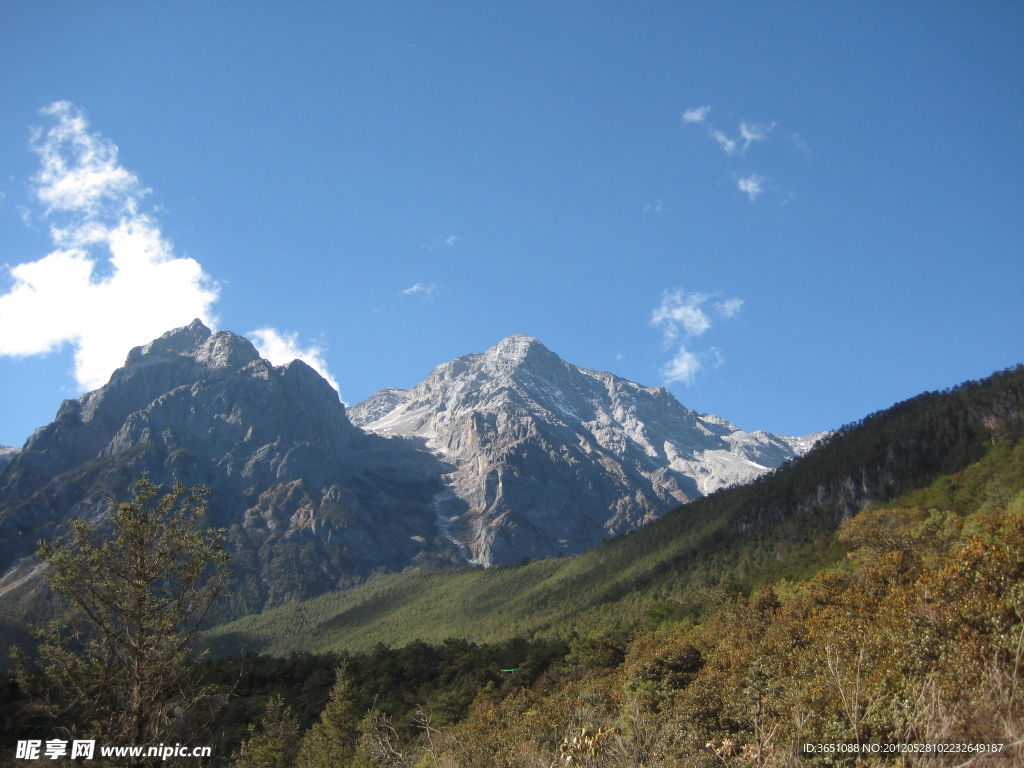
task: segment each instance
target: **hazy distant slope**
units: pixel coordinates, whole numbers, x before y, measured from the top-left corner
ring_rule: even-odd
[[[7,465],[17,456],[19,449],[7,446],[0,446],[0,472],[2,472]]]

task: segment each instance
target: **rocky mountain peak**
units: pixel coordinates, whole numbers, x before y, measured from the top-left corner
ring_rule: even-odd
[[[517,365],[527,361],[550,358],[555,356],[540,341],[524,334],[515,334],[504,339],[492,347],[483,354],[484,359],[496,365]]]
[[[196,456],[221,451],[220,462],[238,441],[244,442],[246,451],[286,438],[297,443],[315,443],[336,448],[363,437],[348,421],[336,391],[310,367],[298,360],[279,368],[262,359],[250,341],[230,331],[213,332],[198,319],[129,352],[125,365],[114,372],[106,385],[63,403],[53,423],[36,431],[12,463],[6,483],[16,485],[19,494],[97,457],[132,453],[141,445],[158,445],[178,456],[188,443],[188,451]]]
[[[195,319],[189,325],[169,331],[157,339],[143,346],[134,348],[128,355],[123,371],[137,367],[186,358],[207,369],[231,368],[238,369],[260,359],[259,353],[248,339],[229,331],[213,332],[199,320]]]
[[[535,338],[522,334],[517,334],[506,338],[479,356],[478,364],[490,373],[499,375],[503,373],[522,376],[525,372],[540,375],[563,374],[572,368]]]
[[[350,409],[348,414],[352,423],[361,427],[387,415],[408,401],[411,396],[411,391],[393,387],[387,387],[377,392],[360,402],[358,409]]]
[[[247,578],[238,588],[238,609],[248,612],[295,597],[310,596],[366,576],[374,567],[400,571],[419,557],[437,556],[439,535],[433,498],[444,488],[440,479],[447,467],[418,447],[361,432],[350,423],[336,391],[313,368],[298,359],[278,367],[261,358],[249,340],[228,331],[214,333],[198,320],[133,350],[104,387],[64,402],[54,422],[36,431],[20,452],[0,451],[0,462],[12,456],[0,479],[0,599],[4,592],[3,569],[29,556],[35,541],[61,531],[65,520],[77,517],[101,521],[110,509],[109,496],[127,498],[133,481],[145,472],[156,484],[201,484],[210,489],[209,523],[231,529],[230,540]],[[439,550],[454,555],[454,548],[445,542]]]
[[[354,422],[380,435],[423,440],[427,447],[456,468],[450,477],[451,496],[437,502],[450,537],[471,560],[486,565],[515,562],[521,557],[574,552],[649,521],[679,503],[755,477],[808,450],[812,441],[758,433],[748,434],[721,418],[701,415],[683,406],[663,387],[645,387],[604,372],[591,371],[567,363],[534,338],[517,333],[482,353],[466,355],[440,366],[412,390],[383,390],[349,409]]]
[[[129,360],[143,355],[147,355],[174,352],[181,354],[187,354],[202,345],[213,333],[198,317],[192,321],[189,325],[173,329],[147,344],[132,350],[129,354]]]

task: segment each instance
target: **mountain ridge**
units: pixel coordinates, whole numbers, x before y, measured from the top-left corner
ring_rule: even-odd
[[[419,439],[440,458],[456,466],[450,481],[453,498],[438,501],[450,524],[449,533],[471,561],[486,565],[515,562],[523,555],[550,556],[569,553],[552,545],[582,535],[557,522],[568,517],[573,504],[589,510],[610,509],[613,513],[604,520],[593,514],[588,521],[587,546],[651,521],[673,506],[755,477],[807,451],[827,432],[795,438],[741,430],[727,420],[687,409],[664,387],[645,387],[607,372],[590,370],[569,364],[534,338],[517,333],[483,352],[466,355],[436,367],[425,380],[408,391],[387,387],[348,409],[353,423],[379,435]],[[534,456],[545,453],[557,471],[546,473],[542,489],[530,479],[539,476]],[[550,477],[577,477],[576,486],[570,491],[556,481],[553,489]],[[572,493],[583,486],[591,493]]]
[[[36,539],[56,536],[69,518],[80,517],[102,525],[112,498],[128,498],[134,481],[145,472],[157,484],[203,485],[210,489],[207,524],[226,528],[240,574],[229,613],[245,613],[363,579],[376,568],[394,570],[407,567],[428,548],[433,556],[442,553],[432,502],[445,467],[422,450],[365,433],[350,423],[338,395],[323,378],[301,360],[277,367],[260,358],[250,341],[224,330],[215,334],[197,321],[134,350],[106,386],[63,404],[54,422],[36,431],[0,477],[0,570],[0,594],[31,570]]]
[[[129,499],[133,483],[145,473],[156,485],[201,485],[211,489],[206,524],[226,528],[237,574],[224,614],[228,619],[357,584],[379,573],[465,564],[496,565],[577,552],[646,523],[702,491],[683,465],[702,457],[683,453],[704,440],[719,460],[755,474],[794,455],[791,445],[766,433],[741,433],[722,418],[697,416],[665,391],[570,365],[530,336],[512,336],[486,351],[443,363],[413,391],[383,390],[372,404],[347,409],[332,386],[301,360],[272,366],[246,338],[228,331],[214,332],[197,320],[133,350],[105,386],[62,404],[53,422],[35,432],[0,475],[0,612],[14,615],[35,598],[42,580],[34,543],[66,532],[68,520],[80,517],[103,527],[113,499]],[[390,419],[400,408],[408,419],[407,435],[363,430],[348,417]]]

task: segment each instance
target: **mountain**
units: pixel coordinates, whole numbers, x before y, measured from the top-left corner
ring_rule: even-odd
[[[54,422],[35,432],[0,478],[0,602],[38,582],[34,552],[37,540],[60,534],[69,518],[82,517],[102,525],[113,498],[130,498],[132,484],[144,471],[156,484],[204,485],[210,489],[207,524],[227,528],[237,577],[227,615],[239,615],[361,581],[374,571],[407,568],[425,557],[459,557],[438,531],[433,500],[443,489],[439,479],[447,469],[435,456],[410,444],[386,440],[352,426],[336,393],[312,368],[297,360],[278,368],[263,360],[249,341],[230,332],[213,333],[198,321],[132,351],[104,387],[63,403]]]
[[[683,406],[663,387],[645,387],[613,375],[572,366],[529,336],[515,334],[481,354],[466,355],[436,368],[426,380],[411,390],[385,388],[349,409],[350,420],[371,432],[423,445],[455,469],[446,478],[449,491],[437,501],[444,528],[470,561],[487,566],[576,552],[652,521],[672,507],[729,486],[744,483],[808,451],[825,433],[798,437],[782,437],[763,432],[747,433],[717,416],[699,414]]]
[[[790,438],[741,431],[727,421],[687,410],[663,388],[646,388],[611,375],[572,367],[531,337],[512,336],[484,353],[464,356],[439,367],[414,390],[387,389],[347,411],[329,384],[301,360],[278,367],[261,358],[249,340],[228,331],[213,333],[198,320],[132,351],[102,388],[64,402],[52,423],[36,431],[0,474],[0,613],[17,619],[39,598],[43,572],[34,556],[37,542],[63,533],[73,517],[104,525],[113,498],[130,499],[133,484],[144,472],[156,484],[204,485],[210,490],[207,524],[227,529],[236,578],[221,617],[232,618],[358,584],[379,573],[473,563],[487,566],[579,552],[611,536],[633,530],[683,502],[724,486],[746,481],[807,451],[816,437]]]
[[[392,574],[351,589],[284,606],[214,628],[206,636],[219,653],[234,654],[239,648],[282,655],[294,651],[368,651],[380,642],[393,647],[420,641],[440,643],[453,636],[476,642],[499,642],[518,637],[565,637],[647,620],[690,618],[705,604],[737,590],[751,593],[767,583],[798,581],[845,561],[846,548],[833,536],[841,523],[873,504],[886,503],[935,484],[931,491],[902,504],[930,510],[960,496],[971,506],[995,509],[1007,507],[1012,496],[982,490],[990,481],[1024,487],[1024,365],[1013,369],[942,392],[926,393],[839,429],[807,455],[753,481],[683,505],[628,535],[617,537],[575,557],[547,559],[515,567]],[[951,534],[929,518],[918,535],[946,540]],[[877,536],[884,545],[901,540],[884,529]]]

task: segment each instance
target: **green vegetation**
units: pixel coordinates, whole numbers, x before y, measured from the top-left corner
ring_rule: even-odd
[[[205,514],[206,491],[175,486],[172,492],[159,497],[159,488],[144,478],[137,483],[133,500],[117,504],[110,517],[109,536],[82,519],[71,521],[72,535],[39,545],[39,558],[50,566],[49,587],[66,602],[68,616],[37,633],[40,641],[37,660],[23,659],[19,676],[22,689],[28,693],[37,713],[76,738],[99,738],[111,743],[155,744],[178,733],[204,699],[205,689],[195,678],[189,665],[190,643],[230,577],[227,554],[222,548],[223,532],[198,527]]]
[[[1024,431],[1024,366],[946,392],[925,394],[843,428],[804,459],[793,462],[747,486],[726,490],[682,507],[643,529],[610,541],[578,557],[540,561],[517,567],[387,575],[355,588],[288,605],[216,628],[205,635],[218,654],[247,650],[279,654],[292,651],[369,650],[376,643],[399,645],[419,640],[435,643],[454,636],[477,642],[493,642],[524,635],[567,638],[572,632],[587,632],[609,621],[656,620],[663,612],[695,614],[716,588],[749,593],[781,578],[804,579],[844,557],[846,547],[832,536],[842,519],[872,502],[885,502],[926,485],[942,474],[953,474],[982,458],[994,442],[1015,443]]]
[[[257,768],[330,765],[342,768],[556,768],[709,768],[713,766],[893,766],[1010,768],[1024,759],[1024,367],[946,392],[925,395],[847,427],[811,455],[747,487],[725,491],[677,510],[657,523],[575,557],[506,568],[401,574],[217,628],[206,635],[214,649],[270,650],[288,657],[246,653],[190,665],[196,680],[225,694],[207,729],[217,765]],[[47,727],[26,717],[32,702],[10,684],[2,705],[23,738]],[[970,745],[967,752],[886,752],[893,745]],[[980,755],[977,745],[1002,745],[998,753]]]
[[[295,756],[290,765],[316,764],[315,755],[357,750],[359,728],[377,735],[393,731],[396,743],[414,740],[420,731],[415,721],[426,714],[435,728],[464,720],[481,689],[511,692],[534,686],[570,649],[564,642],[517,639],[489,646],[452,639],[436,645],[416,642],[399,649],[379,645],[367,653],[293,654],[285,658],[251,654],[225,659],[207,660],[195,667],[197,675],[207,683],[231,694],[216,716],[216,731],[211,739],[217,755],[242,755],[242,765],[273,765],[276,757],[286,753]],[[300,760],[298,735],[310,733]],[[290,731],[283,726],[286,721],[295,725]]]
[[[733,765],[788,766],[960,766],[979,753],[917,754],[856,751],[896,744],[1003,744],[1002,750],[979,765],[1009,767],[1024,758],[1024,686],[1018,676],[1024,662],[1024,443],[996,442],[981,461],[888,503],[871,507],[842,524],[823,551],[847,553],[804,581],[785,577],[746,595],[719,585],[698,612],[660,605],[641,620],[619,619],[572,637],[566,645],[525,639],[488,647],[455,640],[437,646],[418,642],[397,650],[380,646],[366,654],[295,655],[287,659],[256,656],[208,663],[207,669],[229,680],[237,664],[251,668],[246,679],[263,680],[258,696],[240,696],[234,707],[270,703],[266,720],[249,743],[261,749],[278,732],[277,749],[330,752],[328,731],[338,765],[346,768],[444,766],[448,768],[582,766],[629,768]],[[303,735],[273,727],[280,719],[276,694],[294,695]],[[318,726],[305,698],[314,679],[322,702],[331,684],[335,687]],[[319,673],[300,676],[307,684],[286,691],[273,682],[293,679],[288,668],[318,663]],[[846,745],[845,751],[805,752],[806,743]]]
[[[298,723],[292,715],[290,707],[285,706],[280,696],[274,696],[268,701],[266,711],[258,726],[252,723],[249,727],[249,737],[242,746],[234,768],[293,768],[298,757],[299,739]]]
[[[446,733],[445,751],[455,765],[530,766],[511,746],[518,743],[545,760],[564,753],[574,734],[611,726],[616,734],[592,755],[593,765],[613,766],[753,764],[758,765],[960,765],[978,753],[917,755],[803,752],[804,743],[864,745],[902,743],[1002,743],[1004,752],[983,765],[1019,765],[1024,753],[1024,686],[1019,681],[1024,645],[1024,446],[995,445],[983,461],[956,475],[943,477],[913,498],[930,499],[935,504],[922,510],[893,505],[868,509],[842,525],[836,538],[850,549],[844,561],[803,582],[784,580],[748,596],[720,591],[696,623],[684,620],[652,630],[635,626],[615,655],[590,656],[556,687],[517,698],[481,697],[468,718]],[[616,642],[605,632],[589,639],[593,649],[600,640]]]

